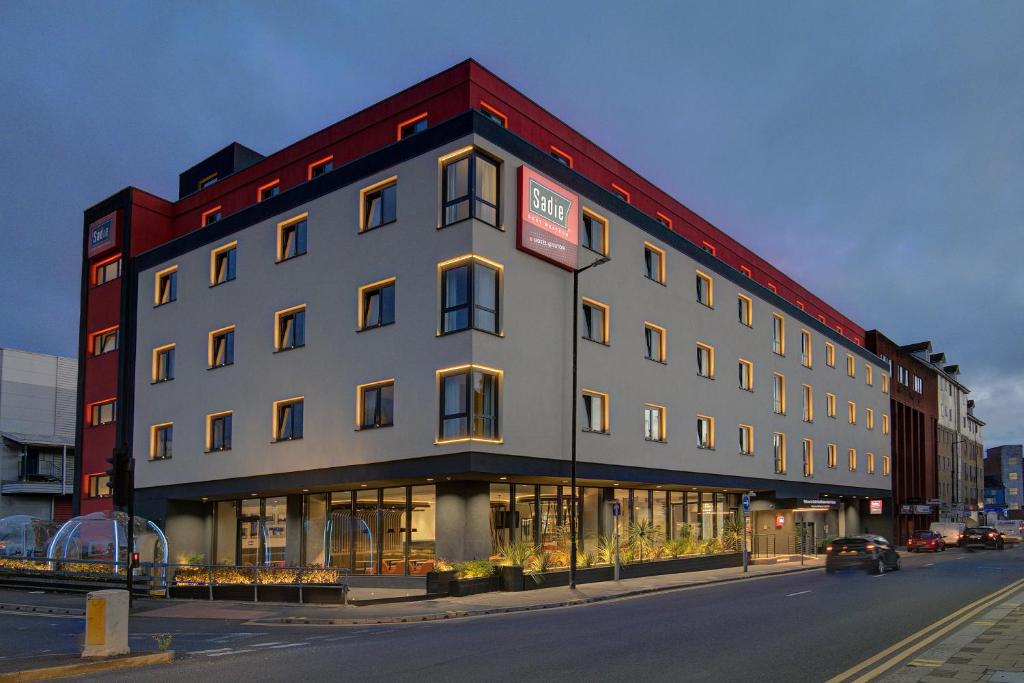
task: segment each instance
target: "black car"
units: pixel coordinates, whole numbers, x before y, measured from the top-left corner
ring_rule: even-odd
[[[881,574],[888,570],[900,570],[900,556],[891,543],[883,537],[875,535],[862,535],[837,538],[826,546],[826,572],[831,574],[839,570],[852,568],[865,570],[870,573]]]
[[[984,527],[974,527],[965,529],[960,540],[960,545],[969,552],[973,552],[973,548],[991,548],[999,550],[1003,550],[1005,542],[1003,536],[998,530],[993,527],[982,526]]]

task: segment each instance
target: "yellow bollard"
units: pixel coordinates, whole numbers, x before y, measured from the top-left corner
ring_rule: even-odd
[[[82,657],[104,657],[130,654],[128,642],[128,593],[124,590],[101,590],[87,594],[85,639]]]

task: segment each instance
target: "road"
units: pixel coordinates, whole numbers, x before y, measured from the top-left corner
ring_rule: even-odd
[[[416,624],[375,627],[347,626],[252,626],[230,621],[133,618],[133,646],[152,649],[153,634],[171,631],[178,662],[160,667],[88,677],[96,681],[242,680],[283,681],[358,679],[362,681],[493,680],[549,679],[735,681],[755,676],[762,681],[824,681],[965,605],[1024,576],[1024,547],[1010,550],[969,553],[954,549],[940,555],[903,555],[903,570],[876,577],[860,572],[830,575],[817,571],[682,590],[569,608]],[[26,652],[25,643],[38,648],[78,638],[82,620],[0,615],[0,627],[6,635],[2,654]]]

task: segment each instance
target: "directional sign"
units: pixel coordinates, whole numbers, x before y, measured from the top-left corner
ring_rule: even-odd
[[[621,516],[621,503],[618,501],[611,501],[611,511],[613,517],[617,517]]]
[[[750,512],[750,498],[749,494],[743,494],[742,499],[742,507],[744,512]]]

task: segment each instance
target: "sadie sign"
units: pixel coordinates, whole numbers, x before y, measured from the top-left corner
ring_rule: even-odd
[[[519,248],[566,269],[574,271],[577,266],[579,203],[578,196],[526,166],[520,166],[519,173],[520,216],[517,244]]]
[[[92,257],[111,249],[117,245],[118,231],[117,219],[119,214],[115,211],[90,224],[88,228],[88,245],[87,250],[88,256]]]

